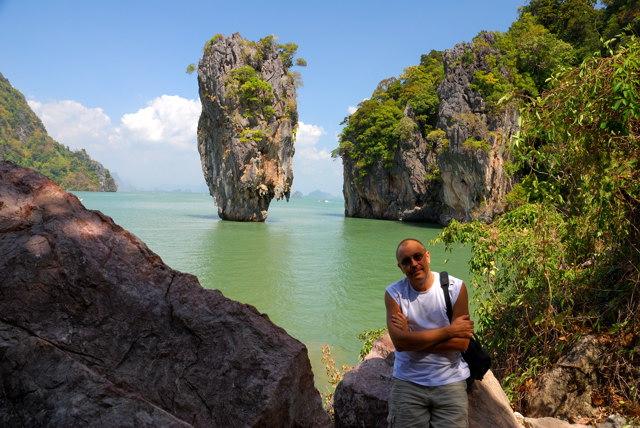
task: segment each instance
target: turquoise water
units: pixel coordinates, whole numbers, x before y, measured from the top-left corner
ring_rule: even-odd
[[[205,194],[144,192],[138,193],[109,193],[75,192],[87,208],[99,210],[113,218],[116,223],[138,236],[172,268],[196,275],[204,288],[220,289],[226,297],[252,305],[307,346],[317,381],[324,379],[324,368],[321,363],[321,345],[329,344],[337,365],[356,363],[361,344],[356,335],[365,330],[385,327],[384,290],[387,285],[401,278],[402,274],[396,265],[394,254],[397,243],[407,237],[418,238],[426,244],[437,235],[440,229],[431,225],[348,218],[344,217],[343,201],[323,201],[304,199],[272,202],[266,223],[239,223],[220,220],[211,197]],[[433,270],[447,270],[467,282],[469,249],[459,248],[447,253],[441,245],[431,248]]]

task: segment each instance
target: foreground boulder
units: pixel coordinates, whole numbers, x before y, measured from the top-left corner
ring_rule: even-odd
[[[323,426],[329,423],[317,392],[305,346],[250,306],[226,299],[219,291],[202,289],[196,277],[172,270],[142,242],[100,212],[86,210],[75,196],[65,193],[54,182],[31,170],[0,161],[0,426],[207,426]]]
[[[392,342],[387,334],[374,343],[373,349],[360,364],[347,373],[336,389],[334,400],[335,421],[337,427],[386,427],[388,408],[387,404],[391,388],[394,355]],[[504,428],[517,428],[521,427],[513,413],[506,396],[499,383],[490,370],[481,381],[476,381],[469,394],[469,428],[478,428],[497,427]]]

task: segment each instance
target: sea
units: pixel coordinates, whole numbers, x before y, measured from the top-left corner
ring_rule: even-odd
[[[235,222],[220,220],[212,196],[202,193],[126,192],[105,193],[95,192],[74,192],[88,209],[99,210],[146,243],[171,268],[197,276],[202,287],[220,290],[226,297],[255,307],[307,347],[318,389],[325,393],[328,387],[325,367],[322,362],[322,345],[329,345],[337,367],[356,364],[362,343],[357,336],[364,331],[385,327],[384,291],[386,286],[403,277],[395,259],[395,248],[402,239],[410,237],[419,239],[427,245],[442,229],[430,224],[351,218],[344,217],[344,200],[304,198],[274,201],[270,205],[268,219],[262,223]],[[430,247],[432,270],[444,270],[468,282],[470,249],[461,245],[449,250],[440,244]]]

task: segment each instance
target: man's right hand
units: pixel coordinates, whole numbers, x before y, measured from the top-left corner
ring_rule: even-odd
[[[474,322],[471,320],[469,315],[463,315],[454,319],[450,326],[450,330],[452,337],[471,338],[473,333]]]

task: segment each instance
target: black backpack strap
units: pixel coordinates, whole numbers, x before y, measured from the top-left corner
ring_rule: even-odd
[[[452,307],[451,301],[448,288],[449,286],[449,277],[448,272],[444,271],[440,273],[440,283],[443,290],[446,304],[446,310],[450,323],[451,321],[453,312]]]

